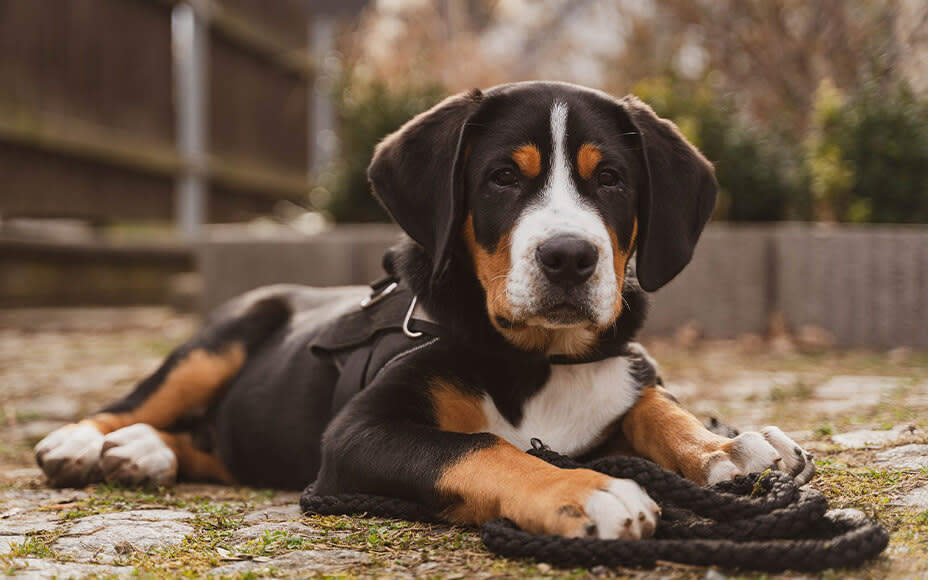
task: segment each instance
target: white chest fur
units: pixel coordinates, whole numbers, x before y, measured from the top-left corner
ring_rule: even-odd
[[[528,449],[532,438],[538,438],[555,451],[571,455],[583,453],[599,442],[603,430],[632,407],[639,397],[639,386],[631,375],[632,361],[624,357],[615,357],[592,363],[569,365],[553,365],[551,375],[545,385],[524,403],[522,420],[516,427],[502,416],[490,396],[485,394],[482,404],[488,423],[488,430],[523,450]]]

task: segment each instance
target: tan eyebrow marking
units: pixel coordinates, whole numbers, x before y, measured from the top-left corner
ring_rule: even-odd
[[[589,179],[602,158],[602,154],[599,148],[595,145],[591,143],[585,143],[580,148],[577,155],[577,165],[580,176],[584,179]]]
[[[537,177],[541,171],[541,157],[539,149],[536,145],[530,143],[521,146],[514,151],[511,156],[513,160],[519,167],[524,176],[531,178]]]

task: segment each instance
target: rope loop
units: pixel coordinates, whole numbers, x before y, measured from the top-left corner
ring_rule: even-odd
[[[540,440],[532,439],[529,453],[563,469],[589,468],[614,477],[636,480],[661,507],[663,515],[653,538],[638,540],[607,540],[570,538],[525,532],[509,520],[499,519],[482,524],[479,536],[492,553],[511,558],[530,558],[562,567],[653,567],[657,561],[768,572],[786,571],[815,572],[832,568],[857,567],[880,554],[887,546],[889,537],[885,529],[856,510],[829,510],[825,496],[813,489],[800,490],[791,477],[778,471],[747,475],[703,488],[645,459],[613,456],[583,464],[551,450]],[[299,500],[304,513],[364,515],[439,523],[443,521],[434,507],[406,500],[361,494],[315,496],[310,485]]]

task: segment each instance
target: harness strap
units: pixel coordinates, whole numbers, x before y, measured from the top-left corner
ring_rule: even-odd
[[[365,376],[373,350],[373,344],[367,344],[355,349],[348,357],[345,362],[336,384],[332,399],[331,413],[333,417],[349,402],[352,397],[362,390]]]
[[[417,302],[411,291],[393,278],[387,277],[372,284],[372,293],[354,309],[338,319],[312,341],[310,347],[316,354],[333,358],[339,368],[339,375],[332,395],[331,416],[335,415],[357,394],[373,381],[377,374],[397,360],[415,351],[433,345],[444,332],[442,327],[429,320],[422,320],[412,317]],[[417,311],[422,316],[421,306]]]

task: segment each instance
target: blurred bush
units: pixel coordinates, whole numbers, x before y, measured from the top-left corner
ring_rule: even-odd
[[[327,194],[322,196],[315,195],[313,201],[317,208],[326,212],[338,222],[358,222],[389,221],[389,217],[373,197],[366,173],[376,144],[416,114],[429,108],[445,95],[445,90],[437,84],[422,86],[407,86],[400,89],[393,89],[378,81],[365,83],[346,80],[342,82],[336,99],[341,149],[333,171],[322,185]]]
[[[674,120],[686,136],[714,163],[721,192],[715,218],[740,222],[817,219],[844,222],[928,222],[928,102],[900,83],[888,87],[869,82],[852,95],[843,95],[826,80],[817,91],[807,134],[784,134],[741,115],[733,98],[719,94],[703,82],[683,82],[669,75],[637,83],[632,91],[651,105],[659,115]],[[372,196],[365,172],[376,144],[414,115],[429,108],[446,94],[439,84],[391,86],[379,81],[343,82],[337,98],[341,151],[333,170],[321,185],[324,195],[314,195],[313,204],[338,222],[389,221],[386,214]]]
[[[739,118],[733,101],[717,94],[705,85],[678,82],[670,76],[639,82],[632,91],[652,106],[658,115],[673,120],[689,140],[694,143],[715,166],[720,192],[715,218],[736,221],[773,221],[803,217],[807,212],[798,190],[796,149],[773,133],[759,126],[753,126]]]
[[[845,222],[885,222],[928,223],[928,99],[920,98],[903,83],[895,83],[888,87],[881,87],[877,82],[868,82],[855,94],[845,97],[826,80],[817,91],[811,132],[806,145],[805,169],[808,187],[815,199],[818,217]]]

